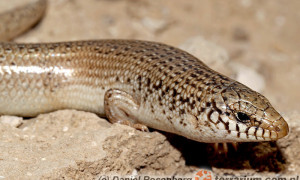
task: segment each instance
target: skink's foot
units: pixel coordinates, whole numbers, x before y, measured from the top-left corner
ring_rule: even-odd
[[[137,118],[135,116],[137,113],[139,106],[137,102],[131,95],[126,92],[122,91],[118,89],[109,89],[105,94],[104,102],[104,106],[105,112],[107,117],[111,123],[117,123],[129,126],[142,131],[147,132],[149,131],[146,125],[140,124],[137,122]]]
[[[145,132],[149,132],[149,131],[148,127],[142,124],[134,123],[131,122],[127,120],[121,119],[120,119],[116,122],[114,123],[117,123],[129,126],[138,130]]]
[[[235,151],[237,151],[237,146],[239,145],[235,142],[230,142],[232,143],[214,143],[213,145],[214,153],[217,154],[225,154],[226,157],[228,153],[228,144],[231,144]]]
[[[138,130],[145,132],[149,132],[149,131],[148,127],[142,124],[133,124],[133,126],[131,126]]]

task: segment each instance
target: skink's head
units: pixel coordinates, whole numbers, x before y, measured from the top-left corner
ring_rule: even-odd
[[[287,135],[289,131],[288,125],[281,115],[274,109],[266,98],[260,94],[239,83],[234,83],[221,92],[222,103],[218,105],[223,105],[225,112],[222,116],[223,122],[227,122],[229,130],[231,135],[235,136],[241,141],[267,141],[276,140],[283,137]]]

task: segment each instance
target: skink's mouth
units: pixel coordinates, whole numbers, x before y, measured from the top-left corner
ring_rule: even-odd
[[[284,137],[288,134],[289,130],[288,124],[286,122],[281,116],[278,120],[272,122],[270,121],[264,120],[263,123],[258,126],[253,126],[246,128],[247,129],[243,132],[238,133],[240,138],[246,141],[274,141]]]

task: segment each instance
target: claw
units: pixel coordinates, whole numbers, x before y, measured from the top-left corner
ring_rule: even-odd
[[[214,154],[225,154],[226,157],[227,155],[229,150],[229,146],[227,145],[231,144],[234,150],[237,151],[237,146],[239,145],[235,142],[230,142],[232,143],[214,143],[213,147],[214,149]],[[220,148],[220,145],[222,145],[222,148]]]
[[[236,151],[237,151],[238,145],[238,143],[237,142],[234,142],[230,143],[234,149]]]

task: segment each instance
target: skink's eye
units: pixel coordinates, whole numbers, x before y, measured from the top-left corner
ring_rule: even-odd
[[[247,114],[240,112],[238,112],[237,115],[237,117],[239,121],[244,123],[250,120],[250,118]]]

